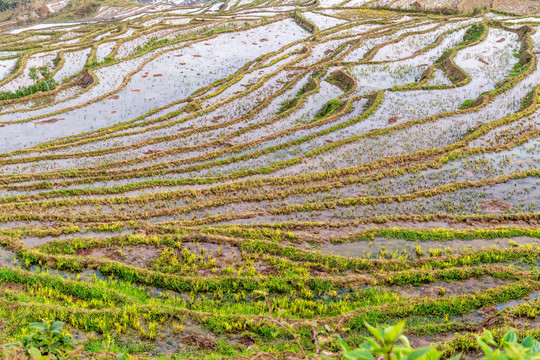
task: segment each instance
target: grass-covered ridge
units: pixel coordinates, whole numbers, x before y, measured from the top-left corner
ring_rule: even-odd
[[[67,359],[289,359],[396,358],[385,345],[397,346],[404,356],[430,359],[477,356],[479,351],[508,354],[509,348],[532,353],[538,337],[539,294],[540,154],[538,116],[540,97],[537,46],[539,18],[509,14],[522,9],[499,1],[491,5],[505,13],[473,9],[467,0],[440,10],[434,3],[320,2],[231,1],[173,5],[99,1],[48,2],[39,14],[20,21],[27,11],[4,12],[0,53],[0,336],[6,357]],[[378,339],[383,332],[397,336]]]

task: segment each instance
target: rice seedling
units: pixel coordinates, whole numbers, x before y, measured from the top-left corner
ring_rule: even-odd
[[[451,358],[459,353],[473,357],[481,349],[489,356],[509,356],[511,348],[530,353],[538,336],[540,184],[538,33],[539,17],[515,15],[534,13],[536,5],[498,1],[479,11],[468,1],[321,1],[317,2],[240,0],[202,3],[150,4],[48,1],[51,23],[3,25],[0,43],[0,332],[5,356],[14,358],[173,359],[269,358],[284,359],[393,358],[395,348],[404,356]],[[17,22],[46,10],[5,9]],[[60,22],[83,15],[93,21]]]

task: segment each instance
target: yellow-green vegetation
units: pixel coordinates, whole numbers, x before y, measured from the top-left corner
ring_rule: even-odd
[[[537,358],[540,308],[540,207],[540,178],[538,32],[540,17],[510,15],[511,5],[492,4],[508,13],[474,10],[467,1],[435,9],[430,2],[332,2],[237,1],[170,4],[140,4],[122,1],[73,0],[5,7],[0,44],[0,337],[4,357],[16,359],[450,359],[454,358],[529,359]],[[38,23],[86,18],[87,22]]]

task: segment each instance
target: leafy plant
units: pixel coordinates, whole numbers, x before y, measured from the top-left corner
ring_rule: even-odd
[[[24,87],[20,87],[15,91],[0,91],[0,101],[16,99],[34,94],[38,92],[44,92],[52,90],[58,85],[56,81],[52,78],[52,74],[47,66],[42,66],[38,68],[34,67],[29,67],[29,78],[33,80],[34,84]],[[44,78],[41,81],[39,74]]]
[[[467,30],[465,34],[464,33],[463,41],[465,44],[469,44],[479,39],[482,34],[484,30],[484,26],[481,24],[474,24],[468,29]]]
[[[472,100],[468,99],[470,100],[465,100],[459,107],[459,109],[464,109],[468,107],[472,107],[474,105],[475,101],[476,100]]]
[[[483,336],[477,336],[477,341],[480,347],[486,356],[482,360],[527,360],[540,359],[540,342],[530,337],[527,337],[520,342],[518,342],[518,337],[514,330],[510,329],[500,338],[499,342],[496,341],[492,333],[486,330],[484,330]]]
[[[33,67],[32,66],[29,70],[29,75],[30,79],[34,80],[36,83],[39,78],[38,74],[37,73],[37,68]]]
[[[436,360],[440,359],[440,353],[436,350],[430,347],[415,349],[412,348],[408,340],[403,334],[406,321],[404,320],[393,326],[384,326],[377,328],[365,323],[366,327],[373,337],[366,337],[366,341],[357,349],[352,350],[348,346],[341,338],[339,342],[344,351],[343,355],[345,359],[354,360],[373,360],[378,359],[393,360]],[[459,359],[459,355],[451,359],[454,360]]]
[[[34,322],[27,327],[32,332],[27,336],[23,338],[17,343],[11,344],[14,347],[20,347],[26,355],[28,359],[65,359],[75,349],[75,341],[70,334],[63,330],[64,323],[60,321],[44,321],[40,322]]]
[[[405,324],[404,320],[393,326],[382,326],[377,328],[365,323],[367,330],[371,333],[372,337],[366,337],[366,341],[357,349],[352,350],[340,337],[338,341],[343,351],[343,358],[350,360],[374,360],[378,359],[391,360],[437,360],[441,359],[441,353],[432,347],[428,347],[417,349],[412,348],[407,338],[403,334]],[[485,329],[482,336],[477,336],[477,343],[486,356],[480,360],[535,360],[540,359],[540,342],[529,336],[519,342],[517,334],[514,330],[510,329],[497,341],[491,332]],[[458,360],[461,355],[459,353],[450,360]]]

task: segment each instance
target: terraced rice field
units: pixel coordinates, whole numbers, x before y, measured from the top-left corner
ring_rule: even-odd
[[[108,352],[127,352],[138,358],[181,359],[187,358],[304,359],[309,353],[338,359],[339,348],[333,332],[355,347],[366,333],[364,323],[390,324],[407,318],[407,334],[415,346],[433,344],[448,357],[460,351],[474,358],[477,350],[474,335],[485,327],[499,333],[511,327],[539,338],[540,286],[538,267],[540,227],[540,71],[538,64],[540,17],[480,12],[475,15],[441,15],[360,7],[361,3],[275,1],[254,3],[242,1],[184,7],[169,5],[99,10],[116,20],[57,24],[5,30],[0,42],[0,293],[0,325],[3,343],[19,337],[27,324],[44,318],[62,320],[83,346],[81,359]],[[112,348],[101,343],[114,338]]]

